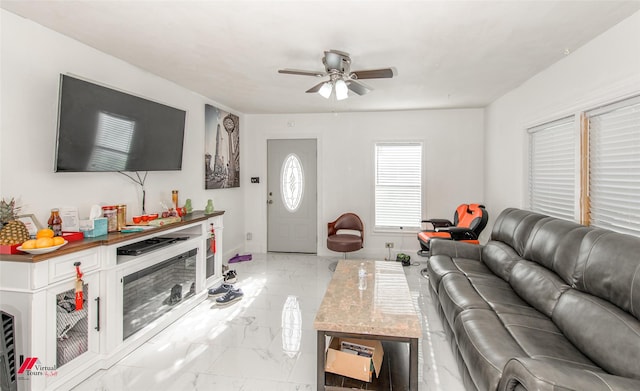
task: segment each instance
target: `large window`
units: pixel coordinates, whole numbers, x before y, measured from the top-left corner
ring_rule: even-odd
[[[530,142],[529,147],[529,200],[531,210],[552,216],[571,220],[575,219],[576,189],[576,159],[578,148],[578,133],[574,125],[573,117],[568,117],[563,119],[529,129]]]
[[[640,95],[533,128],[529,130],[529,209],[546,214],[616,231],[640,236]]]
[[[588,203],[589,207],[587,218],[590,225],[640,236],[640,96],[614,104],[608,105],[586,113],[587,118],[589,147]]]
[[[406,229],[418,229],[421,223],[422,153],[422,143],[375,143],[375,228],[383,230]]]

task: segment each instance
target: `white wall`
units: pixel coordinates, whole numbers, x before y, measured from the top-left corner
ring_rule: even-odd
[[[246,115],[243,152],[252,157],[243,168],[243,186],[247,186],[245,206],[245,230],[253,234],[253,240],[246,242],[248,251],[266,252],[267,219],[266,146],[268,139],[287,138],[318,138],[318,212],[319,254],[335,254],[326,249],[327,222],[332,221],[344,212],[355,212],[363,219],[365,226],[365,249],[358,255],[382,257],[388,253],[383,244],[388,241],[394,242],[396,252],[403,251],[414,254],[419,247],[415,232],[403,234],[373,233],[374,145],[375,141],[402,140],[423,141],[425,146],[424,168],[425,174],[423,217],[452,218],[455,207],[462,202],[483,202],[483,109],[461,109],[457,110],[439,110],[324,114]],[[261,184],[248,184],[251,176],[260,176]]]
[[[576,51],[494,102],[486,108],[485,127],[485,198],[488,209],[494,211],[493,218],[506,207],[527,207],[527,139],[525,131],[527,127],[595,107],[601,104],[614,101],[626,96],[640,93],[640,11],[591,41]],[[492,223],[491,219],[485,234],[489,233]]]
[[[150,172],[147,179],[147,212],[158,211],[160,201],[170,202],[172,189],[179,189],[181,202],[191,197],[194,209],[204,209],[207,199],[212,198],[217,210],[226,210],[225,218],[224,245],[225,253],[237,252],[244,241],[243,230],[244,215],[242,189],[204,190],[204,104],[209,103],[229,111],[229,109],[177,85],[7,11],[1,10],[1,39],[0,186],[0,196],[6,199],[15,197],[22,206],[22,213],[34,213],[41,223],[46,223],[51,207],[77,206],[81,215],[87,215],[91,204],[128,204],[129,216],[141,211],[141,192],[138,186],[121,174],[113,173],[54,173],[59,74],[69,73],[146,98],[186,110],[187,118],[184,146],[183,170],[178,172]],[[241,116],[241,143],[244,123]]]

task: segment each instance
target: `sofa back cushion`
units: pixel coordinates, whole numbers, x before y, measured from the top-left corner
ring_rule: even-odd
[[[557,274],[543,266],[531,261],[521,260],[513,266],[509,283],[514,290],[522,299],[535,308],[549,317],[551,316],[561,295],[571,288]]]
[[[529,211],[512,208],[507,208],[498,216],[494,224],[491,235],[491,240],[504,242],[514,249],[518,255],[522,256],[530,234],[536,223],[547,216]]]
[[[640,320],[640,238],[601,229],[592,229],[584,238],[581,244],[577,265],[574,274],[576,288],[605,300],[615,305],[634,316],[636,320]]]
[[[572,285],[576,283],[575,272],[578,262],[580,246],[585,235],[594,229],[569,221],[550,217],[546,217],[538,221],[532,230],[524,252],[524,258],[530,260],[539,264],[559,275],[567,284]]]
[[[481,253],[481,261],[495,274],[504,280],[508,282],[511,275],[511,270],[517,261],[518,261],[522,258],[516,253],[514,249],[505,243],[493,240],[488,242],[485,246],[482,246]]]
[[[570,289],[561,295],[553,312],[552,319],[565,336],[584,354],[595,363],[608,372],[615,375],[640,379],[640,322],[631,315],[614,305],[602,299],[575,289]]]

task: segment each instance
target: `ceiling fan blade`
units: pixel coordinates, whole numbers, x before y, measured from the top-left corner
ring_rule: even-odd
[[[295,69],[280,69],[277,73],[286,74],[300,75],[307,76],[312,76],[321,77],[326,75],[326,72],[316,71],[299,70]]]
[[[366,94],[372,90],[371,88],[362,83],[355,80],[350,80],[346,82],[348,89],[355,93],[359,95],[363,95]]]
[[[397,75],[397,71],[393,68],[384,68],[380,69],[366,70],[354,71],[350,74],[355,76],[356,79],[366,79],[387,78],[391,78]]]
[[[319,83],[308,90],[307,89],[306,93],[315,93],[319,91],[322,86],[327,82],[324,81],[320,83]]]

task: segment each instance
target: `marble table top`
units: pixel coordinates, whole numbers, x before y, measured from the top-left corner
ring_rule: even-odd
[[[314,328],[318,330],[371,335],[417,338],[422,336],[421,324],[419,316],[414,305],[403,269],[400,262],[378,261],[342,260],[338,264],[315,318]],[[367,287],[364,291],[358,289],[358,269],[363,262],[367,273]]]

